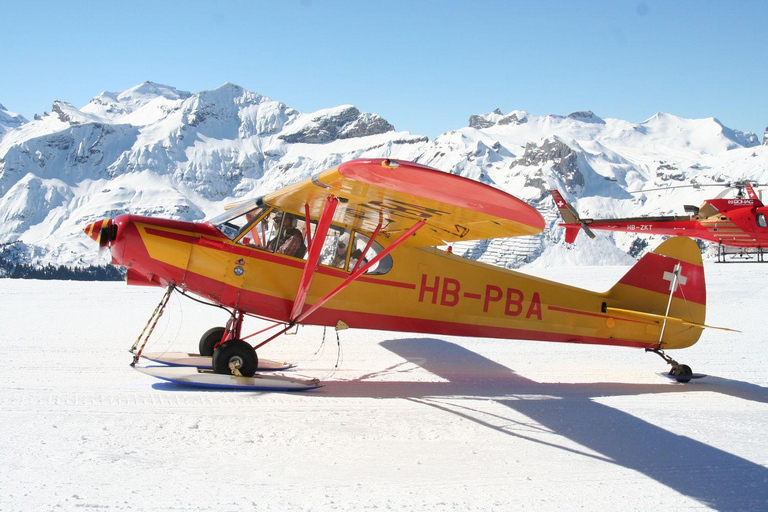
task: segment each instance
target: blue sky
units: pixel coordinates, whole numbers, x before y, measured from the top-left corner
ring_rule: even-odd
[[[768,1],[482,1],[340,1],[320,0],[248,1],[24,1],[0,0],[0,104],[29,118],[49,109],[56,98],[82,107],[102,91],[120,91],[149,80],[192,92],[213,89],[228,81],[283,102],[305,113],[348,103],[383,116],[398,129],[432,137],[466,125],[470,115],[501,109],[505,113],[518,108],[540,116],[590,109],[600,116],[642,121],[661,111],[689,118],[715,117],[729,127],[762,135],[768,121]]]

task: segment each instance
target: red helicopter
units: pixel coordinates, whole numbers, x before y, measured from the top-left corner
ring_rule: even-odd
[[[560,224],[566,228],[565,239],[567,243],[573,243],[581,228],[590,238],[594,238],[593,229],[603,230],[690,237],[718,243],[718,262],[726,262],[726,255],[738,255],[742,257],[752,254],[756,254],[758,262],[765,262],[764,254],[768,251],[768,208],[763,203],[753,187],[766,186],[748,181],[739,181],[721,185],[691,185],[667,187],[645,190],[640,192],[688,187],[698,188],[704,186],[727,186],[726,190],[713,199],[707,200],[699,207],[685,204],[684,209],[690,215],[685,215],[604,219],[581,218],[571,204],[565,201],[558,190],[550,190],[564,222]],[[737,190],[735,197],[728,198],[724,197],[732,188]]]

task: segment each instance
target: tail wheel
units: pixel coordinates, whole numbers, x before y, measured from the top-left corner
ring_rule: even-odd
[[[691,378],[680,378],[682,377],[691,376],[693,373],[691,368],[688,365],[682,364],[672,368],[670,371],[670,375],[678,377],[676,380],[681,383],[685,383],[690,382]]]
[[[199,343],[199,354],[202,356],[212,356],[214,351],[214,347],[222,338],[225,331],[225,327],[214,327],[205,332],[202,336]]]
[[[258,365],[258,359],[254,348],[249,344],[241,340],[229,340],[215,349],[212,360],[212,366],[215,373],[228,375],[237,374],[236,371],[241,375],[247,377],[252,377],[256,372]]]

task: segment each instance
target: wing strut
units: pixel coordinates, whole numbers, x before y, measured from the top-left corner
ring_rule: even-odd
[[[328,196],[325,201],[322,213],[310,245],[308,257],[305,263],[303,271],[290,316],[292,324],[295,320],[303,308],[309,289],[317,267],[322,247],[339,200],[333,196]],[[308,222],[306,228],[311,229]]]
[[[427,219],[422,219],[407,230],[391,244],[373,258],[371,261],[359,268],[344,281],[324,297],[319,300],[306,311],[297,317],[292,323],[299,323],[354,281],[382,259],[419,229],[425,225]]]
[[[352,274],[359,268],[361,264],[364,260],[364,256],[368,253],[368,251],[373,243],[374,240],[382,227],[382,221],[380,220],[374,232],[370,237],[368,242],[366,246],[362,252],[359,258],[357,258],[355,265],[351,271]]]
[[[310,247],[312,246],[312,239],[311,224],[310,217],[309,204],[305,202],[305,224],[306,228],[307,246]]]
[[[308,309],[299,315],[294,319],[283,329],[271,337],[254,347],[255,350],[282,334],[286,332],[296,324],[300,322],[313,313],[328,301],[357,279],[370,268],[384,258],[393,250],[426,224],[427,219],[422,219],[407,230],[391,244],[378,254],[369,262],[355,271],[344,281],[329,293],[314,304]],[[317,234],[321,229],[319,225],[316,231],[315,240],[318,240]]]

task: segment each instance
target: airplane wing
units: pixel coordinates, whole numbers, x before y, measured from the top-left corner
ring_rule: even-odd
[[[381,159],[367,159],[347,162],[335,168],[315,174],[312,178],[266,195],[263,199],[264,203],[301,216],[305,216],[305,204],[309,207],[311,217],[316,218],[320,216],[326,197],[332,195],[340,200],[332,222],[364,232],[373,233],[381,222],[380,235],[393,239],[425,218],[427,224],[404,243],[411,246],[437,246],[465,240],[475,240],[536,234],[541,232],[545,225],[543,218],[534,208],[511,195],[482,183],[410,162]]]

